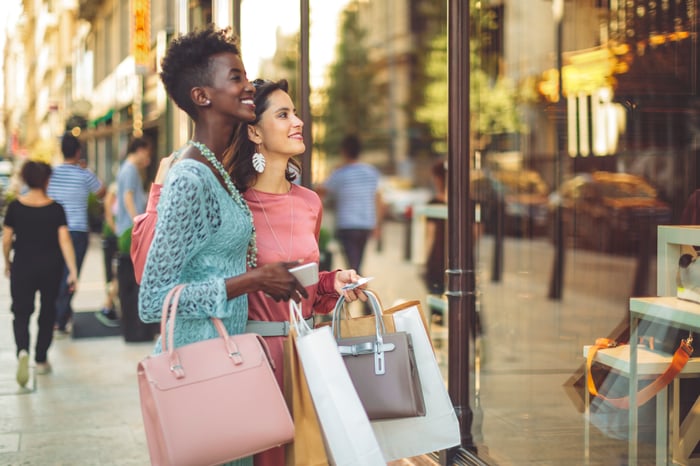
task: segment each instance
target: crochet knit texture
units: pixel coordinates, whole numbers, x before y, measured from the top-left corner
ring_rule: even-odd
[[[207,166],[194,160],[186,159],[174,165],[167,176],[158,206],[158,217],[155,235],[148,254],[139,295],[139,315],[144,322],[160,322],[162,305],[168,291],[178,284],[187,284],[180,298],[174,332],[174,347],[219,336],[209,317],[220,318],[231,335],[244,332],[248,313],[246,295],[227,300],[224,279],[246,272],[246,252],[252,229],[249,217],[232,199]],[[156,354],[162,350],[160,338],[155,347]]]

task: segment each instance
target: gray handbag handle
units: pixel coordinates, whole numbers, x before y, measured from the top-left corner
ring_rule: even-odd
[[[355,356],[373,353],[375,361],[375,375],[381,375],[386,373],[385,363],[384,352],[394,350],[396,346],[392,343],[384,343],[383,339],[383,335],[386,331],[381,306],[378,299],[374,293],[367,290],[363,290],[367,297],[373,314],[375,318],[375,340],[373,341],[350,345],[338,345],[341,356]],[[336,341],[340,341],[341,337],[341,326],[340,324],[341,316],[346,300],[342,294],[336,303],[332,318],[332,332]]]

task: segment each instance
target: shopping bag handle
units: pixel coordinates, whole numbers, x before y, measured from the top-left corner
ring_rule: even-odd
[[[666,370],[656,379],[650,384],[637,392],[637,406],[643,405],[655,396],[658,392],[669,384],[682,370],[688,361],[693,351],[692,343],[693,339],[691,332],[688,339],[681,340],[679,347],[675,352],[671,362]],[[605,338],[597,338],[595,344],[589,348],[586,362],[587,368],[587,386],[591,395],[601,398],[613,406],[622,409],[629,409],[629,396],[614,398],[609,398],[599,393],[592,376],[591,368],[596,354],[598,350],[617,346],[617,342],[613,340]]]
[[[312,329],[304,318],[302,313],[301,304],[293,300],[289,300],[289,321],[291,325],[296,331],[297,335],[302,336],[310,333]]]
[[[372,291],[365,289],[363,291],[368,298],[369,305],[375,318],[375,328],[377,336],[381,338],[382,334],[387,333],[383,319],[383,313],[381,305],[375,293]],[[337,340],[341,338],[341,328],[340,321],[342,320],[341,313],[343,312],[346,301],[345,297],[342,294],[337,301],[332,316],[331,328],[334,338]]]
[[[178,305],[180,297],[186,285],[179,284],[169,291],[164,300],[161,315],[161,339],[162,351],[169,354],[170,369],[176,378],[180,379],[185,377],[185,372],[174,345],[174,331]],[[234,340],[230,338],[228,333],[222,321],[218,318],[210,318],[218,333],[223,340],[230,359],[235,365],[239,365],[243,363],[243,359],[238,347]],[[275,368],[269,349],[265,341],[259,336],[262,346],[273,369]]]
[[[354,356],[373,353],[375,361],[375,375],[381,375],[386,373],[384,352],[395,350],[395,345],[391,343],[384,343],[383,336],[386,332],[381,305],[376,295],[371,291],[367,290],[363,290],[367,297],[373,314],[375,318],[375,342],[366,342],[353,345],[339,345],[339,350],[342,356]],[[332,332],[336,341],[340,341],[341,337],[341,332],[340,315],[343,310],[346,300],[342,294],[337,302],[333,312],[332,327]]]

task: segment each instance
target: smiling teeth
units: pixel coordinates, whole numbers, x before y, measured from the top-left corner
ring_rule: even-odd
[[[246,99],[242,100],[242,103],[249,105],[255,104],[253,103],[255,102],[251,99]]]

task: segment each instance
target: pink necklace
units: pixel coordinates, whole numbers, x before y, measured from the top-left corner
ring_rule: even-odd
[[[287,256],[287,262],[291,261],[292,253],[293,236],[294,226],[294,197],[290,198],[291,188],[290,189],[285,196],[289,198],[291,206],[290,211],[290,218],[291,222],[289,237],[289,246],[287,250],[283,248],[265,210],[264,204],[260,200],[255,189],[251,188],[253,195],[260,206],[266,223],[279,250],[282,256],[282,257]]]

